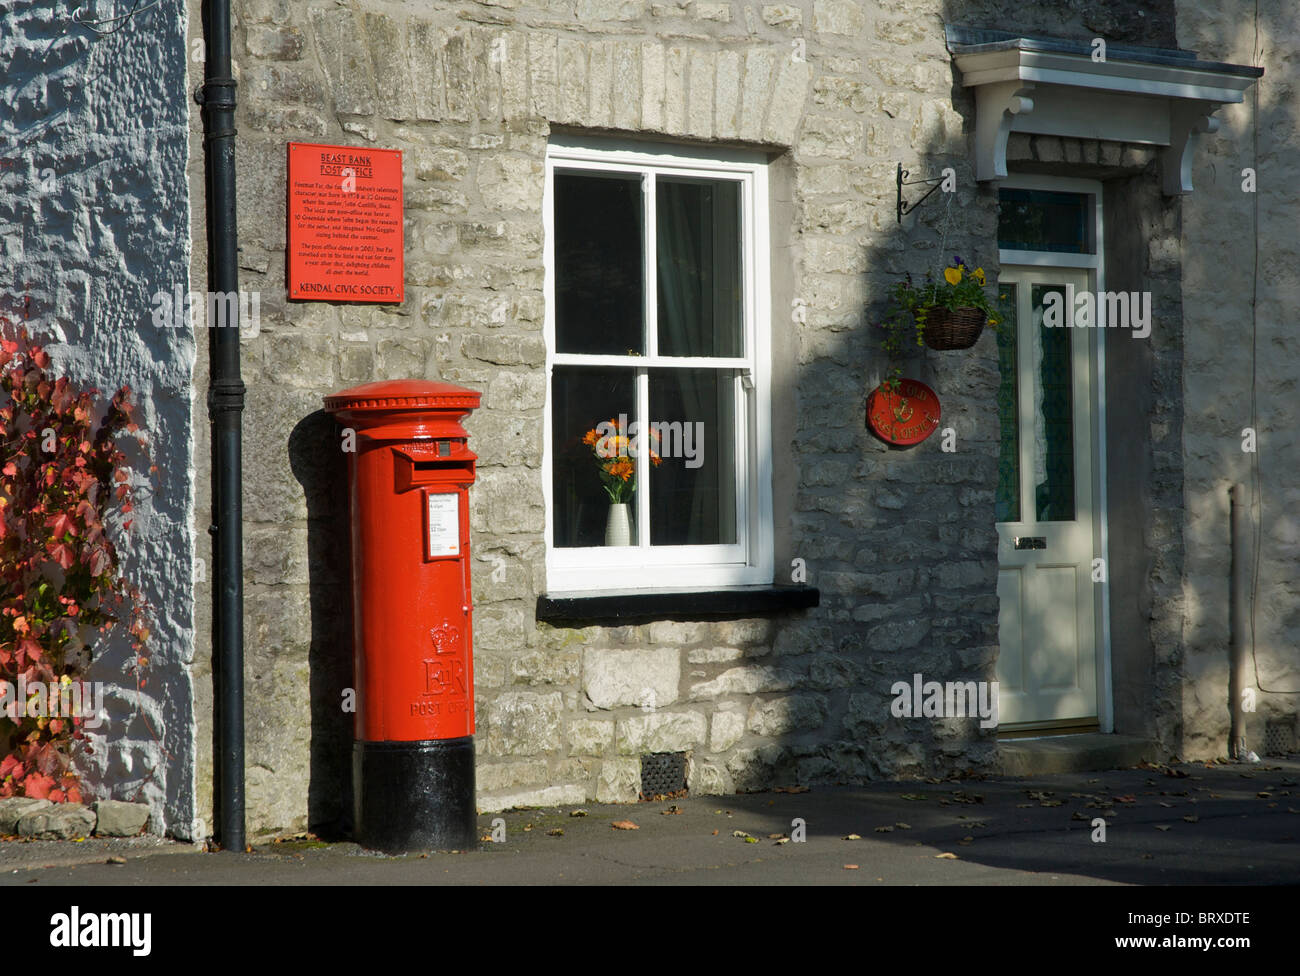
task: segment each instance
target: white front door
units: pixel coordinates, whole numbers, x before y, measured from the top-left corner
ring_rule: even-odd
[[[1092,272],[1083,269],[1004,266],[998,281],[1007,323],[998,341],[1002,382],[999,397],[1002,433],[998,496],[1000,645],[998,664],[1000,726],[1075,726],[1091,724],[1098,715],[1096,658],[1098,651],[1093,574],[1094,532],[1097,516],[1093,487],[1093,405],[1095,380],[1090,350],[1091,328],[1053,327],[1043,316],[1059,295],[1067,324],[1073,321],[1065,301],[1067,285],[1075,295],[1093,288]]]

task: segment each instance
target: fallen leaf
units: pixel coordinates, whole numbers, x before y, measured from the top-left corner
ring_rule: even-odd
[[[612,822],[611,826],[617,830],[638,830],[639,826],[633,822],[628,820]]]
[[[1121,803],[1136,803],[1136,797],[1131,794],[1126,795],[1117,795],[1112,797],[1113,801]]]
[[[776,839],[775,844],[780,845],[788,844],[790,842],[790,838],[786,837],[781,837],[778,839]]]
[[[874,828],[875,832],[882,833],[888,832],[892,832],[895,828],[892,826],[886,825],[888,826],[879,826]]]
[[[782,833],[769,833],[768,839],[777,840],[786,836]]]
[[[558,837],[564,835],[564,829],[556,827],[558,828],[553,828],[547,831],[548,836],[553,836]]]
[[[679,815],[683,813],[683,810],[675,804],[662,811],[660,811],[661,815]]]
[[[850,833],[841,839],[853,841],[862,839],[861,837],[855,833]]]
[[[743,831],[739,830],[733,830],[732,836],[736,838],[748,838],[750,835]]]
[[[935,855],[935,858],[940,859],[958,859],[957,855],[953,853],[946,852]]]
[[[1174,804],[1162,801],[1158,805],[1164,808],[1173,808]]]
[[[124,857],[116,856],[109,856],[106,863],[114,865],[122,865],[126,864],[126,860]]]
[[[1039,803],[1039,807],[1050,808],[1059,807],[1063,805],[1065,801],[1061,800],[1044,800]]]
[[[855,864],[844,864],[842,869],[849,870],[859,870],[859,865]]]
[[[750,844],[756,844],[760,842],[759,839],[751,836],[747,836],[744,840],[745,843]]]
[[[1155,825],[1155,829],[1168,832],[1171,828],[1167,825]]]
[[[974,838],[971,836],[966,836],[959,841],[959,844],[968,846],[973,842]]]
[[[910,825],[906,823],[902,822],[898,822],[894,825],[899,829],[902,830],[908,830],[912,829]]]
[[[719,834],[719,830],[715,829],[712,832],[712,836],[716,836]]]
[[[1088,821],[1090,820],[1089,816],[1081,811],[1075,811],[1072,815],[1072,820],[1083,821]]]
[[[1191,823],[1195,823],[1199,821],[1199,817],[1196,815],[1187,815],[1182,818],[1185,822]]]
[[[900,799],[911,801],[922,801],[926,799],[926,795],[924,794],[905,793],[900,795]]]
[[[1272,793],[1268,791],[1260,791],[1255,795],[1259,798],[1271,798]]]
[[[576,809],[571,811],[569,815],[571,817],[586,817],[588,814],[585,809]]]

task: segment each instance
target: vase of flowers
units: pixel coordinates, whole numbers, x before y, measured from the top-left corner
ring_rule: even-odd
[[[952,264],[944,270],[940,280],[927,271],[925,282],[916,286],[910,273],[892,289],[890,306],[882,326],[886,334],[882,347],[895,359],[901,354],[909,333],[915,336],[915,344],[937,350],[953,350],[970,348],[976,343],[986,323],[997,328],[1001,320],[985,290],[988,281],[982,268],[969,269],[959,256],[954,256]],[[895,366],[885,385],[895,389],[901,377],[901,367]]]
[[[597,474],[610,501],[610,506],[606,517],[605,546],[626,546],[632,544],[631,514],[630,503],[636,488],[637,459],[642,449],[635,432],[636,422],[622,426],[617,418],[600,423],[583,436],[583,443],[592,448],[597,468]],[[652,445],[648,452],[651,463],[657,467],[663,459],[653,445],[656,432],[651,432]]]

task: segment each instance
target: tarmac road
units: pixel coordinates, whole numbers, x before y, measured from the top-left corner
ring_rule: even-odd
[[[191,845],[150,838],[114,841],[0,842],[0,885],[534,885],[538,884],[699,885],[867,884],[872,885],[1248,885],[1300,883],[1300,762],[1292,758],[1248,765],[1195,764],[1030,778],[878,783],[863,787],[817,787],[802,793],[776,792],[619,805],[587,805],[581,817],[568,807],[480,815],[481,837],[491,835],[496,817],[504,821],[505,841],[480,843],[478,850],[392,857],[366,852],[353,843],[324,843],[313,838],[255,844],[252,854],[203,853]],[[1093,840],[1098,817],[1105,821],[1105,841]],[[634,821],[639,830],[613,829],[614,821]],[[797,819],[802,820],[807,837],[798,840]],[[779,844],[773,833],[792,837]]]

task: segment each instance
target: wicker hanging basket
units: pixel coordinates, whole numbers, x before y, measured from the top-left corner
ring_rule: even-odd
[[[987,321],[987,314],[981,309],[973,307],[962,307],[954,309],[937,307],[928,310],[922,339],[926,346],[935,350],[957,350],[971,348],[979,338]]]

